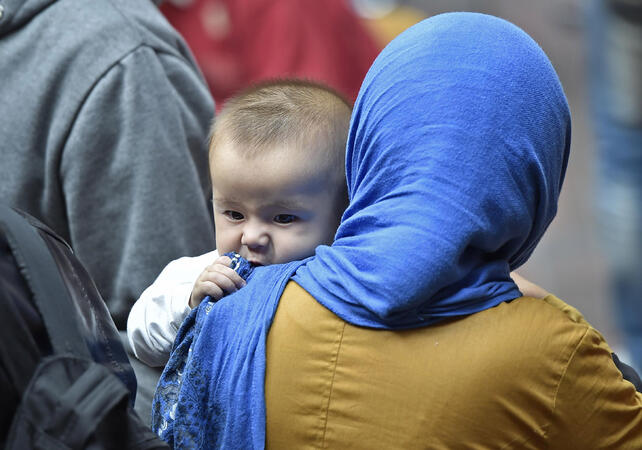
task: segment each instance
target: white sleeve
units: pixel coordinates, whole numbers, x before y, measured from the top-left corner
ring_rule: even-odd
[[[127,323],[127,333],[130,345],[136,357],[148,365],[153,367],[166,365],[177,332],[182,322],[191,310],[189,306],[189,299],[194,283],[202,271],[218,257],[218,252],[216,250],[197,257],[183,257],[169,263],[162,271],[152,285],[147,288],[135,303],[130,312]]]

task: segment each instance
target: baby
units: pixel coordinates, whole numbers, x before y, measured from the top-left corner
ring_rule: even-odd
[[[314,254],[317,245],[331,244],[342,214],[348,202],[345,175],[345,149],[351,113],[350,104],[330,88],[309,81],[281,80],[255,86],[228,100],[214,122],[210,142],[209,166],[213,190],[213,209],[217,250],[197,257],[184,257],[169,263],[152,285],[144,291],[131,310],[127,326],[128,339],[136,356],[150,366],[161,366],[166,363],[177,331],[184,318],[208,295],[215,301],[245,285],[245,281],[230,267],[231,260],[223,253],[236,252],[254,265],[276,264],[303,259]]]

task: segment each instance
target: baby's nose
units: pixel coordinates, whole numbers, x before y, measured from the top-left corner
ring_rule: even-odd
[[[257,249],[267,247],[269,243],[269,236],[265,229],[259,225],[253,224],[249,224],[243,229],[243,234],[241,240],[241,244],[251,249]]]

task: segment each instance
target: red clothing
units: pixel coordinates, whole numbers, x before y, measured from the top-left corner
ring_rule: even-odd
[[[364,76],[380,49],[362,22],[344,0],[196,0],[188,7],[178,7],[166,2],[161,8],[172,25],[184,36],[201,68],[219,109],[224,100],[252,82],[278,77],[302,77],[325,83],[341,92],[351,100],[355,99]]]

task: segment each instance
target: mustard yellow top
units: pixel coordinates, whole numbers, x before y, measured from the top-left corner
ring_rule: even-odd
[[[597,448],[642,449],[642,397],[629,382],[623,380],[611,357],[611,351],[604,339],[575,309],[551,295],[543,299],[523,297],[485,311],[425,328],[402,331],[386,331],[357,327],[346,323],[319,304],[295,282],[290,282],[283,294],[268,338],[266,380],[267,431],[266,444],[268,448],[405,449],[424,448],[553,449],[592,449]]]

